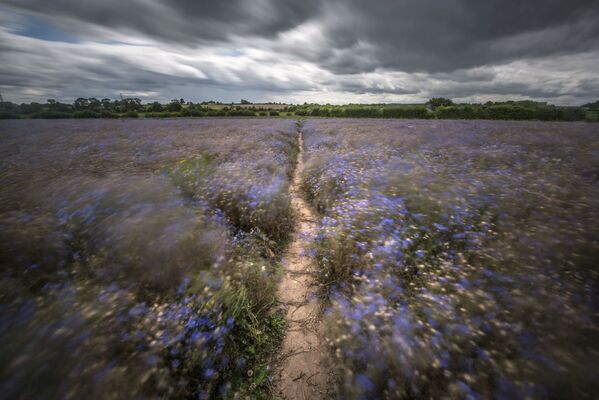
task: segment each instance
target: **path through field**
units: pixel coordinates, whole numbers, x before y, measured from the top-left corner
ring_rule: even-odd
[[[298,159],[290,190],[292,206],[296,215],[296,225],[292,240],[282,260],[285,271],[278,290],[279,301],[286,309],[287,330],[279,358],[279,377],[278,394],[287,400],[304,399],[322,399],[327,397],[328,388],[330,388],[326,356],[327,352],[324,341],[322,324],[320,317],[320,303],[316,295],[316,289],[312,276],[315,266],[312,259],[306,253],[310,237],[316,233],[316,220],[313,212],[302,196],[301,187],[303,164],[303,139],[300,127],[299,132],[299,150]]]

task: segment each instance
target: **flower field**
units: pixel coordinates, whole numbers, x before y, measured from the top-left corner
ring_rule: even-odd
[[[279,343],[283,327],[282,318],[274,311],[278,256],[292,224],[287,190],[297,151],[295,121],[220,120],[165,121],[16,121],[0,125],[0,262],[2,266],[0,284],[0,388],[5,398],[188,398],[212,398],[247,393],[257,396],[267,388],[271,377],[266,358]]]
[[[317,236],[301,236],[310,243],[309,255],[318,263],[315,277],[322,302],[326,341],[330,349],[338,399],[435,399],[596,398],[599,394],[599,166],[599,126],[585,123],[355,119],[310,119],[298,124],[294,119],[231,119],[121,120],[17,120],[0,122],[0,392],[7,398],[93,399],[98,398],[275,398],[273,360],[287,329],[277,296],[282,256],[298,226],[289,192],[298,153],[298,129],[303,135],[303,194],[317,214]]]
[[[597,396],[597,363],[599,359],[598,301],[599,221],[599,129],[593,125],[532,122],[528,123],[476,121],[309,120],[304,127],[307,160],[304,183],[309,200],[323,216],[313,250],[320,266],[319,279],[329,306],[327,314],[328,338],[338,366],[339,397],[349,399],[394,398],[591,398]]]

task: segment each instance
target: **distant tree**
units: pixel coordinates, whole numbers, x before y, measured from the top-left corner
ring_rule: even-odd
[[[166,106],[168,112],[178,112],[182,109],[182,105],[181,104],[178,100],[174,99]]]
[[[160,112],[164,111],[164,107],[158,102],[156,101],[148,105],[148,109],[152,112]]]
[[[54,99],[48,99],[46,103],[15,104],[10,102],[0,102],[0,118],[105,118],[134,117],[144,111],[144,117],[172,117],[187,116],[200,117],[223,116],[269,116],[287,115],[324,117],[385,118],[493,119],[516,120],[574,121],[594,121],[598,120],[599,101],[581,106],[557,106],[543,102],[529,100],[477,103],[463,103],[455,104],[448,98],[432,98],[424,105],[380,104],[356,104],[338,105],[307,103],[300,105],[285,105],[278,110],[271,108],[272,102],[254,104],[244,99],[238,104],[225,104],[213,101],[198,103],[189,102],[185,103],[184,99],[175,99],[165,105],[158,102],[144,103],[138,98],[121,98],[113,101],[107,98],[100,99],[79,97],[73,103],[62,103]],[[206,105],[217,104],[223,107],[218,109]]]
[[[143,111],[144,107],[142,104],[141,99],[137,98],[122,98],[122,99],[114,101],[112,105],[115,112],[122,113],[126,113],[132,111]]]
[[[99,110],[102,106],[101,101],[93,97],[88,99],[88,107],[93,110]]]
[[[428,106],[433,109],[443,106],[453,106],[454,104],[452,100],[446,98],[440,97],[436,98],[432,98],[425,104]]]
[[[20,109],[20,113],[25,114],[29,114],[38,113],[42,111],[43,111],[44,106],[43,105],[39,103],[34,102],[29,104],[23,103],[21,104],[19,108]],[[7,103],[3,103],[1,104],[5,104]],[[13,103],[9,103],[7,104],[11,104]]]
[[[28,106],[23,103],[20,107],[12,102],[6,101],[2,101],[0,104],[0,119],[9,119],[18,118],[19,111],[23,112],[23,109]]]
[[[141,111],[143,110],[143,106],[140,98],[127,98],[123,100],[125,103],[125,107],[127,112],[134,111]]]
[[[50,111],[59,112],[67,112],[72,111],[72,105],[68,104],[61,103],[53,99],[48,99],[47,102],[47,106]]]
[[[593,103],[588,103],[581,106],[584,107],[592,111],[599,111],[599,101],[597,101]]]
[[[73,103],[73,106],[75,110],[83,110],[88,108],[89,103],[88,99],[79,97],[81,98],[77,98]]]
[[[111,99],[107,98],[103,98],[101,101],[101,104],[103,109],[109,111],[107,110],[112,110],[112,103]]]

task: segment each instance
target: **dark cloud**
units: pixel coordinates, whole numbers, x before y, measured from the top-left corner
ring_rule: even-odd
[[[402,88],[403,87],[395,87],[373,86],[363,85],[348,84],[344,85],[340,85],[339,88],[341,91],[345,91],[354,93],[359,94],[398,94],[402,95],[409,94],[415,94],[419,93],[419,90]]]
[[[98,2],[84,2],[76,0],[2,0],[7,4],[44,15],[63,19],[66,26],[83,30],[96,26],[119,30],[134,31],[153,38],[191,45],[213,40],[226,41],[234,35],[272,38],[309,20],[319,21],[324,35],[322,42],[308,44],[313,48],[287,48],[337,73],[355,73],[383,68],[407,71],[441,72],[511,60],[524,56],[530,57],[581,51],[599,46],[599,2],[595,0],[448,0],[390,1],[334,0],[323,2],[312,0],[204,1],[182,0],[105,0]],[[278,50],[285,50],[283,42]]]
[[[397,1],[329,0],[243,0],[221,1],[165,0],[105,0],[96,2],[69,0],[0,0],[0,87],[26,92],[76,97],[93,90],[110,95],[122,91],[160,93],[160,98],[175,96],[182,90],[188,93],[251,93],[264,99],[331,93],[342,103],[344,93],[353,100],[419,99],[437,95],[459,98],[478,96],[510,96],[569,101],[599,97],[599,77],[593,72],[599,62],[599,0],[442,0]]]
[[[420,92],[420,90],[416,88],[409,88],[398,85],[392,85],[381,82],[376,82],[358,81],[353,76],[348,79],[335,79],[325,80],[321,82],[322,86],[333,88],[338,91],[343,92],[348,92],[358,94],[395,94],[399,95],[416,94]]]
[[[251,1],[243,0],[221,1],[165,0],[113,0],[91,1],[69,0],[2,0],[0,2],[45,16],[54,18],[65,27],[77,30],[81,33],[93,33],[93,28],[99,27],[138,33],[160,40],[164,40],[191,45],[211,40],[224,41],[233,35],[247,35],[263,37],[271,37],[282,31],[287,30],[319,13],[319,2],[315,0],[265,0]]]
[[[572,53],[599,47],[599,2],[595,0],[529,0],[525,1],[509,0],[454,0],[384,1],[366,2],[359,0],[341,1],[338,6],[333,6],[330,18],[324,26],[329,40],[326,45],[339,50],[345,49],[360,61],[367,57],[370,61],[366,66],[363,62],[351,63],[351,56],[340,58],[332,54],[318,62],[330,69],[344,73],[380,68],[396,69],[404,71],[441,72],[512,60],[521,57],[535,57],[556,54]],[[350,51],[358,42],[367,43],[371,47],[363,53]],[[337,18],[339,10],[345,10],[342,18]]]
[[[568,94],[558,88],[550,87],[542,87],[522,82],[498,82],[480,83],[475,82],[459,85],[449,85],[445,88],[440,90],[440,95],[450,98],[462,98],[470,96],[474,93],[478,95],[504,95],[511,96],[515,98],[523,94],[530,97],[548,99],[556,98]]]

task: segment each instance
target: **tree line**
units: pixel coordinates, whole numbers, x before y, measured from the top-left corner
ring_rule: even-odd
[[[338,106],[317,104],[297,106],[294,114],[302,116],[329,117],[378,118],[442,119],[481,119],[504,120],[532,120],[555,121],[573,121],[596,120],[592,114],[592,110],[582,106],[555,106],[545,102],[523,101],[489,102],[482,104],[471,103],[463,104],[455,104],[450,99],[435,98],[424,104],[409,105],[395,104],[363,105],[348,105]]]
[[[439,119],[479,119],[512,120],[575,121],[597,121],[599,112],[599,102],[586,104],[582,106],[556,106],[545,102],[527,101],[514,101],[478,103],[457,103],[445,98],[434,98],[423,104],[373,104],[323,105],[319,104],[285,105],[277,104],[275,109],[266,104],[248,107],[249,101],[243,100],[240,105],[227,105],[213,101],[199,103],[187,102],[183,99],[174,99],[168,103],[152,102],[143,103],[140,98],[122,98],[118,100],[89,98],[78,98],[71,104],[50,99],[45,103],[34,102],[18,104],[6,101],[0,102],[0,119],[35,118],[132,118],[143,117],[150,118],[252,116],[320,117]]]

